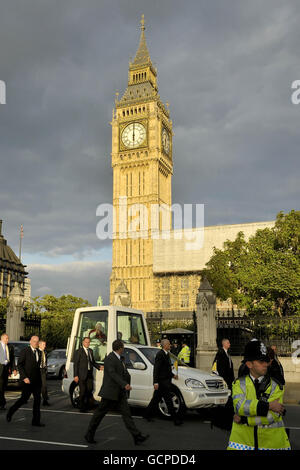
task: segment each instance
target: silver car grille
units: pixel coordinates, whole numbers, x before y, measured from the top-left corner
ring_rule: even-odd
[[[205,381],[208,388],[212,390],[224,390],[224,382],[221,380],[217,379],[213,379],[211,380],[207,380]]]

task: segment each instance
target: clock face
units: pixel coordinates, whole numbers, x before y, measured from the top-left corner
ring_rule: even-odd
[[[162,143],[164,151],[168,154],[170,149],[170,142],[169,135],[166,129],[164,128],[162,132]]]
[[[122,141],[125,146],[129,148],[135,148],[139,146],[145,141],[146,137],[146,129],[141,123],[135,122],[134,122],[125,127],[125,128],[122,133]]]

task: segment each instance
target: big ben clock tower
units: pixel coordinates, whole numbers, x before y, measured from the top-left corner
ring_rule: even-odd
[[[155,229],[162,230],[162,216],[154,218],[153,206],[171,206],[171,179],[173,172],[172,149],[172,122],[169,117],[169,111],[160,100],[157,84],[157,70],[152,64],[146,42],[144,16],[142,14],[140,42],[134,61],[129,63],[128,86],[121,99],[116,98],[112,121],[113,202],[115,213],[112,270],[110,286],[110,302],[112,302],[115,289],[124,280],[131,297],[132,307],[148,311],[152,310],[155,295],[154,287],[152,237]],[[171,219],[168,226],[171,228]]]

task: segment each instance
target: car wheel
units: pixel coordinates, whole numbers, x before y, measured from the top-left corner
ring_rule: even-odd
[[[62,366],[59,372],[58,377],[61,381],[62,380],[64,376],[65,370],[65,366]]]
[[[79,406],[79,384],[78,384],[74,382],[73,381],[70,387],[70,397],[72,405],[74,408],[78,408]]]
[[[186,409],[186,407],[182,396],[179,390],[175,387],[171,390],[172,399],[174,408],[175,408],[175,412],[180,414],[181,416],[185,413]],[[169,412],[165,401],[163,397],[159,403],[158,407],[160,415],[165,418],[170,418],[171,416]]]

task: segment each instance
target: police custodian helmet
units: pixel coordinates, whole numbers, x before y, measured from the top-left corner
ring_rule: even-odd
[[[263,342],[260,341],[255,339],[246,344],[244,354],[244,358],[243,362],[249,361],[260,360],[258,361],[270,362],[270,358],[267,352],[267,349]]]

